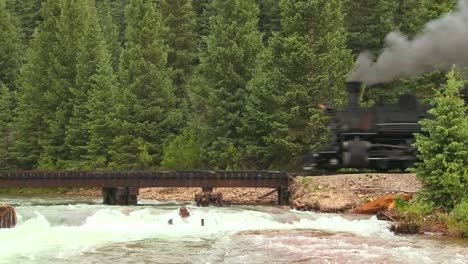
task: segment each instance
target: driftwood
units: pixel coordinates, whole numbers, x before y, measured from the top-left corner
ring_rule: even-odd
[[[388,194],[372,202],[362,205],[358,207],[353,210],[353,213],[360,214],[375,214],[380,211],[385,210],[392,209],[394,206],[394,201],[396,198],[400,198],[405,200],[409,200],[413,197],[412,196],[411,194],[398,194],[400,195],[392,194]]]
[[[6,205],[0,205],[0,229],[3,228],[11,228],[15,227],[17,220],[16,213],[13,207]]]

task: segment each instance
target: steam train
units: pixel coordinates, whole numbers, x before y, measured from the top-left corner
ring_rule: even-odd
[[[428,108],[419,106],[416,96],[411,94],[405,94],[400,96],[397,104],[379,105],[372,107],[359,107],[359,98],[362,86],[360,82],[347,82],[346,87],[348,95],[348,104],[345,108],[336,110],[331,108],[323,109],[331,118],[330,124],[331,130],[335,137],[334,141],[329,148],[312,153],[304,167],[305,170],[316,169],[334,170],[342,168],[364,168],[380,170],[405,169],[413,166],[417,159],[417,149],[412,146],[415,141],[414,133],[420,132],[421,128],[417,121],[429,117]]]

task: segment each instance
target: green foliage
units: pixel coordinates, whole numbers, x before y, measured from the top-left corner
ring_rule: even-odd
[[[97,6],[99,16],[99,20],[102,33],[104,39],[107,47],[111,55],[111,60],[114,72],[118,70],[119,63],[122,46],[122,42],[120,39],[119,25],[116,23],[115,19],[112,14],[113,12],[113,5],[118,4],[116,2],[108,0],[103,0],[98,3]]]
[[[202,152],[200,145],[197,141],[196,133],[194,129],[186,128],[183,132],[167,144],[164,147],[164,157],[161,163],[161,169],[167,169],[186,170],[203,169],[203,162],[201,158]]]
[[[71,115],[66,128],[64,143],[69,152],[67,159],[72,168],[76,168],[76,163],[82,163],[87,152],[86,149],[89,139],[89,129],[86,124],[89,119],[88,99],[94,94],[95,82],[95,78],[99,78],[98,74],[105,74],[111,77],[112,71],[104,72],[97,67],[112,67],[111,61],[109,60],[108,49],[106,49],[105,42],[102,37],[98,22],[97,11],[93,4],[93,0],[81,7],[86,13],[84,18],[86,21],[83,31],[83,38],[77,52],[75,86],[70,88],[71,96],[70,104],[72,105]],[[102,65],[106,63],[109,65]]]
[[[450,233],[461,237],[468,237],[468,200],[463,200],[463,201],[455,206],[453,210],[452,210],[447,223],[448,227]]]
[[[454,7],[458,1],[459,0],[424,0],[422,1],[421,1],[424,7],[423,11],[425,16],[426,20],[427,21],[438,18],[438,17],[451,11]]]
[[[245,116],[242,127],[243,147],[242,162],[245,167],[262,168],[280,168],[297,167],[303,155],[312,147],[317,147],[325,142],[328,136],[326,119],[318,107],[319,103],[328,102],[340,105],[343,101],[343,85],[345,76],[352,67],[351,55],[345,44],[345,35],[340,1],[283,1],[280,3],[283,29],[270,39],[269,46],[259,57],[254,78],[249,82]]]
[[[246,85],[252,76],[256,57],[262,46],[261,36],[257,29],[259,7],[254,1],[248,0],[237,1],[231,0],[225,1],[215,0],[209,7],[216,11],[210,20],[210,34],[206,38],[207,50],[200,55],[201,62],[196,71],[197,78],[192,81],[190,89],[190,96],[192,107],[193,117],[192,124],[201,127],[200,140],[206,159],[214,168],[222,168],[233,167],[235,162],[232,158],[232,150],[239,148],[239,135],[238,130],[240,126],[245,104]]]
[[[422,161],[417,164],[415,171],[424,185],[423,196],[435,204],[449,211],[462,201],[462,199],[466,199],[468,194],[468,153],[468,119],[466,115],[467,108],[459,94],[459,89],[463,86],[463,82],[457,79],[453,70],[448,75],[448,81],[443,92],[438,92],[436,98],[434,99],[435,107],[429,111],[436,118],[420,121],[423,133],[417,134],[415,146],[418,148],[419,152],[418,158]]]
[[[6,0],[0,0],[0,85],[2,83],[11,89],[15,89],[15,82],[18,75],[21,62],[22,45],[20,29],[14,20],[8,9],[6,7]]]
[[[183,105],[187,97],[186,90],[186,85],[192,73],[197,56],[196,50],[197,48],[197,35],[195,31],[196,23],[195,14],[190,0],[161,0],[160,3],[164,24],[169,28],[165,38],[169,47],[168,56],[168,66],[172,68],[172,77],[174,90],[175,94],[178,99],[178,105]]]
[[[113,168],[153,168],[159,165],[162,158],[162,145],[166,138],[170,135],[173,128],[180,125],[180,114],[174,109],[176,101],[172,88],[169,70],[166,66],[168,49],[164,42],[166,31],[155,3],[150,1],[136,0],[129,3],[126,10],[126,43],[122,55],[119,74],[122,89],[116,99],[116,135],[110,148]]]
[[[236,168],[269,169],[297,168],[304,154],[328,142],[327,119],[316,105],[326,102],[338,107],[344,104],[344,77],[352,68],[351,54],[368,48],[377,53],[382,47],[385,35],[395,29],[414,37],[426,22],[448,12],[454,7],[456,0],[343,1],[339,0],[150,0],[78,0],[0,0],[0,149],[0,164],[1,168],[42,169],[98,169],[191,168],[232,169]],[[382,89],[368,89],[364,96],[370,98],[369,104],[385,101],[394,102],[400,94],[414,90],[427,103],[435,93],[431,89],[447,81],[444,72],[435,72],[412,80],[403,80],[381,85]]]
[[[20,27],[21,28],[23,45],[27,45],[31,39],[34,32],[37,26],[41,19],[40,8],[41,10],[41,3],[45,1],[41,0],[2,0],[3,2],[7,1],[7,7],[14,16]]]
[[[370,50],[376,52],[383,48],[383,45],[385,37],[388,33],[396,29],[394,16],[397,6],[397,1],[379,0],[370,1],[364,0],[345,0],[346,26],[348,33],[348,47],[352,50],[354,54],[358,54],[364,50]]]
[[[396,212],[404,215],[405,220],[422,224],[424,220],[424,218],[433,212],[435,207],[433,203],[421,199],[417,199],[414,201],[406,201],[400,198],[395,198],[395,208]]]
[[[14,140],[12,128],[13,124],[14,111],[16,102],[16,93],[11,91],[4,85],[0,83],[0,169],[12,169],[14,166],[14,159],[11,152],[11,148],[13,147]]]
[[[281,1],[275,0],[256,0],[259,4],[260,11],[259,22],[259,29],[263,34],[263,40],[266,45],[269,39],[273,33],[280,30],[280,13],[279,2]]]
[[[118,128],[114,121],[115,112],[114,103],[119,92],[117,78],[113,72],[110,59],[110,54],[103,51],[103,55],[97,63],[97,69],[95,74],[91,78],[91,90],[89,96],[85,105],[87,116],[84,126],[89,133],[89,137],[86,143],[86,155],[82,156],[86,159],[86,164],[92,168],[105,169],[110,161],[108,150],[115,135],[115,132]]]

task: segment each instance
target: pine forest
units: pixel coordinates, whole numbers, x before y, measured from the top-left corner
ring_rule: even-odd
[[[427,22],[451,11],[457,3],[453,0],[125,0],[0,0],[0,169],[87,170],[107,170],[206,169],[235,170],[248,169],[291,170],[300,168],[303,157],[312,150],[324,145],[330,140],[327,117],[321,111],[320,104],[328,103],[338,108],[346,103],[345,82],[359,54],[365,49],[377,54],[385,45],[385,36],[392,31],[399,31],[410,37],[418,33]],[[393,102],[401,92],[415,91],[423,101],[432,97],[446,81],[446,72],[435,71],[410,79],[402,79],[375,85],[365,91],[366,103]]]

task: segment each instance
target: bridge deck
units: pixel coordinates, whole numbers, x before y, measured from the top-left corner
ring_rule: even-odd
[[[0,171],[0,188],[5,187],[16,187],[20,188],[25,187],[243,187],[274,188],[287,187],[289,183],[289,176],[285,173],[281,172],[263,171]]]

